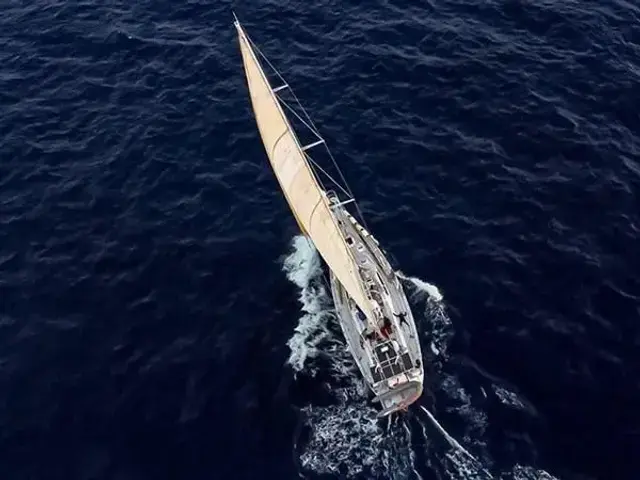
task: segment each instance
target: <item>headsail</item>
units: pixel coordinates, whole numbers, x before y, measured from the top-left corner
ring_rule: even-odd
[[[274,171],[288,203],[299,225],[305,234],[309,236],[323,258],[342,285],[368,319],[372,319],[372,308],[357,274],[357,267],[350,251],[330,209],[326,195],[320,186],[293,131],[244,31],[236,20],[235,25],[237,29],[244,66],[254,112],[262,140]]]

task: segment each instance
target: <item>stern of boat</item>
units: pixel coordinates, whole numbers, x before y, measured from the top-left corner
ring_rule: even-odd
[[[331,290],[339,321],[350,350],[366,382],[381,406],[380,416],[385,416],[393,412],[404,410],[421,396],[423,389],[424,371],[419,336],[411,310],[399,278],[390,266],[374,237],[361,226],[340,204],[335,196],[329,195],[337,221],[353,256],[358,275],[371,305],[373,319],[367,319],[331,271]]]
[[[378,413],[378,417],[384,417],[395,412],[404,411],[421,396],[423,389],[423,385],[422,381],[413,380],[415,381],[408,381],[400,386],[390,390],[377,396],[372,400],[375,402],[380,402],[382,410]]]
[[[396,349],[397,344],[392,341],[383,341],[379,339],[373,342],[364,341],[360,334],[365,325],[355,318],[349,306],[349,300],[348,296],[333,274],[331,274],[331,289],[338,319],[351,353],[374,397],[372,401],[380,403],[381,410],[377,416],[383,417],[395,412],[405,410],[420,397],[423,391],[424,372],[421,360],[419,345],[413,345],[415,350],[401,352]]]

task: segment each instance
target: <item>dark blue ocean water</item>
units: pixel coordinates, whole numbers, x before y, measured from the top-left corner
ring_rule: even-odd
[[[640,184],[640,7],[624,0],[584,0],[276,1],[230,2],[208,0],[58,1],[5,0],[0,11],[0,475],[3,480],[44,479],[285,479],[294,478],[551,479],[640,479],[640,277],[638,191]],[[389,425],[377,422],[331,312],[317,256],[301,236],[271,173],[252,114],[230,9],[234,7],[253,39],[288,79],[327,140],[359,202],[369,226],[403,272],[422,335],[430,391],[421,402],[475,459],[451,447],[418,406]]]

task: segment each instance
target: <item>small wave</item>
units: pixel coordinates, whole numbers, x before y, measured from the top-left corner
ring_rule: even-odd
[[[558,478],[550,474],[544,470],[538,469],[528,466],[516,465],[511,472],[501,478],[505,480],[558,480]]]
[[[293,240],[291,253],[284,259],[283,268],[287,277],[290,281],[300,288],[299,300],[302,305],[301,309],[305,314],[300,318],[293,335],[287,343],[291,351],[287,361],[296,373],[303,371],[307,359],[315,357],[318,353],[318,346],[329,334],[326,325],[327,320],[332,314],[332,310],[327,300],[326,292],[322,282],[322,270],[318,255],[312,243],[305,236],[296,236]],[[314,374],[313,370],[309,373]]]
[[[535,413],[535,409],[525,400],[521,398],[515,393],[502,386],[496,385],[492,385],[492,389],[498,399],[502,404],[513,408],[518,410],[530,412]]]
[[[444,409],[448,414],[455,413],[460,414],[464,419],[465,428],[463,442],[473,447],[474,455],[470,453],[468,449],[464,447],[436,420],[435,416],[425,408],[420,406],[437,430],[447,442],[450,448],[443,455],[441,451],[433,450],[431,445],[428,446],[430,461],[430,467],[437,473],[435,477],[450,480],[489,480],[493,479],[510,480],[559,480],[544,470],[530,466],[516,465],[511,469],[504,471],[494,471],[493,462],[485,437],[485,430],[488,424],[486,413],[473,405],[471,396],[467,394],[455,376],[448,376],[442,386],[450,400],[459,405],[446,405]],[[419,419],[418,421],[422,426],[425,437],[426,435],[425,424]]]
[[[445,356],[449,342],[453,334],[453,330],[451,320],[446,312],[443,297],[437,286],[429,283],[417,277],[407,277],[403,272],[398,270],[396,273],[398,277],[410,283],[413,289],[410,299],[417,304],[422,301],[424,302],[424,314],[422,319],[418,318],[418,329],[421,330],[421,336],[429,338],[430,343],[430,348],[433,354]]]
[[[454,450],[445,454],[447,461],[444,468],[446,475],[446,480],[489,480],[494,478],[481,463],[458,450]]]
[[[441,405],[439,411],[452,419],[456,419],[456,423],[464,425],[464,430],[460,432],[462,441],[475,452],[474,458],[478,458],[478,465],[487,470],[492,467],[493,462],[487,450],[487,444],[485,436],[488,425],[488,417],[485,411],[475,404],[473,397],[467,392],[457,375],[440,372],[440,382],[436,389],[436,398]],[[464,471],[473,466],[463,459],[458,459],[458,463],[465,463]]]
[[[397,274],[401,279],[409,281],[414,284],[418,291],[426,293],[437,302],[441,302],[443,300],[443,296],[439,290],[436,286],[427,282],[416,277],[409,277],[405,275],[402,271],[396,271]]]

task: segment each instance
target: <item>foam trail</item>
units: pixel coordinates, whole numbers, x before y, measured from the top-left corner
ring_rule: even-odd
[[[410,465],[412,472],[414,476],[417,480],[423,480],[416,467],[416,456],[415,452],[413,448],[409,447],[409,453]],[[402,425],[406,434],[406,441],[407,445],[411,446],[411,431],[408,426],[406,422],[402,421]]]
[[[443,298],[442,294],[436,286],[422,280],[416,277],[407,277],[402,271],[398,270],[396,273],[401,279],[406,280],[411,282],[421,291],[425,292],[432,298],[436,301],[441,302]]]
[[[493,461],[487,449],[485,432],[488,422],[486,412],[474,404],[470,395],[466,392],[457,376],[441,372],[442,381],[438,389],[444,392],[447,398],[444,409],[460,416],[466,426],[465,443],[470,442],[480,454],[480,460],[474,457],[440,425],[431,412],[423,406],[420,407],[427,415],[430,421],[454,449],[444,455],[452,463],[453,469],[443,463],[445,478],[465,480],[495,478],[486,468],[492,468]],[[446,352],[453,329],[453,325],[446,312],[442,294],[436,286],[418,278],[406,276],[402,271],[396,271],[398,277],[414,286],[413,300],[425,303],[424,320],[422,327],[423,335],[430,340],[432,353],[446,360],[447,356]],[[499,478],[517,480],[559,480],[543,470],[538,470],[533,467],[518,465],[510,471],[501,472]],[[514,393],[501,386],[492,385],[493,392],[500,402],[510,407],[536,414],[535,409]],[[429,455],[426,460],[429,467],[436,467],[443,458]],[[413,467],[413,474],[420,478],[415,469],[415,453],[410,451],[410,463],[409,468]],[[424,439],[428,438],[424,421],[418,421]],[[488,399],[488,392],[480,386],[481,395],[484,399]],[[431,465],[431,460],[435,460],[435,465]]]
[[[292,252],[284,259],[283,268],[288,279],[300,288],[299,300],[302,305],[303,316],[301,317],[293,335],[287,343],[291,351],[287,362],[296,373],[303,370],[307,359],[315,357],[318,353],[318,346],[329,334],[326,325],[327,317],[331,316],[331,308],[327,305],[325,290],[321,281],[322,271],[318,255],[312,243],[305,236],[297,236],[293,239]]]
[[[527,400],[520,398],[517,394],[503,386],[492,384],[491,388],[500,402],[505,405],[521,411],[527,412],[532,415],[536,415],[536,410]]]
[[[445,438],[451,445],[464,453],[473,460],[477,460],[452,437],[439,423],[427,408],[421,405],[420,407],[427,415],[432,422]]]
[[[467,456],[473,461],[479,464],[480,462],[463,447],[443,428],[431,413],[428,409],[421,405],[420,407],[427,415],[431,421],[450,444],[455,448],[463,453]],[[486,471],[490,478],[494,478]]]
[[[516,465],[513,470],[512,474],[514,480],[558,480],[556,477],[543,470],[539,470],[529,466]]]
[[[322,377],[323,384],[335,401],[329,406],[309,404],[303,407],[310,436],[300,453],[299,459],[303,471],[319,474],[346,477],[380,477],[401,480],[412,478],[420,479],[416,463],[416,453],[411,444],[411,430],[408,424],[391,421],[385,429],[379,424],[376,413],[368,399],[368,389],[362,380],[341,336],[335,334],[330,327],[335,322],[331,298],[323,285],[320,259],[312,243],[305,236],[295,236],[292,241],[292,249],[284,259],[283,270],[290,281],[298,287],[302,314],[292,336],[287,343],[292,351],[287,361],[295,372]],[[442,295],[437,287],[415,277],[408,277],[399,271],[398,276],[415,287],[414,300],[418,298],[425,303],[425,335],[431,338],[431,348],[434,354],[444,355],[453,326],[446,313]],[[448,399],[446,409],[461,415],[468,429],[469,441],[480,450],[484,450],[484,432],[487,420],[485,412],[475,407],[456,376],[446,375],[441,386]],[[463,480],[494,478],[486,469],[492,458],[486,453],[480,453],[485,457],[482,462],[474,457],[443,428],[426,408],[421,407],[453,449],[444,456],[453,463],[454,471],[444,464],[446,478]],[[512,480],[558,480],[543,470],[517,465],[512,472],[503,472]],[[524,402],[503,388],[493,386],[494,392],[502,403],[517,408]],[[427,454],[426,460],[429,467],[434,460],[437,465],[443,457]],[[418,421],[424,440],[428,438],[424,421]],[[321,358],[330,359],[329,364],[318,362]],[[481,387],[482,397],[487,398],[487,392]]]
[[[283,268],[287,275],[287,278],[302,289],[309,287],[312,279],[320,274],[320,266],[319,259],[314,246],[305,236],[299,235],[293,238],[292,245],[293,249],[284,261]]]
[[[342,337],[338,332],[331,296],[323,284],[322,270],[318,252],[304,236],[295,236],[292,241],[291,251],[283,260],[283,270],[290,281],[299,288],[299,298],[302,314],[292,336],[287,343],[292,351],[287,361],[295,373],[314,376],[322,383],[323,389],[333,400],[329,405],[309,403],[302,407],[309,432],[306,441],[300,445],[299,458],[302,472],[343,477],[387,478],[395,480],[407,480],[410,470],[410,444],[406,443],[395,434],[398,429],[392,424],[385,430],[368,398],[369,390],[363,381]]]
[[[474,404],[473,398],[467,391],[457,376],[442,372],[439,390],[445,393],[448,399],[444,408],[448,412],[453,413],[461,418],[467,426],[466,434],[470,442],[474,442],[478,448],[482,448],[486,446],[484,441],[486,429],[489,423],[487,413],[477,405]]]

